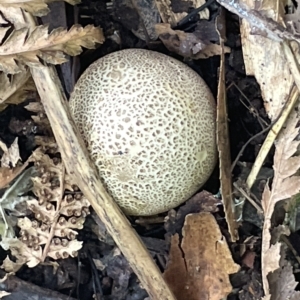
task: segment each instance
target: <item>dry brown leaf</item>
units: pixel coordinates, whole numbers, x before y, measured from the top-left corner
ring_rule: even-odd
[[[7,152],[8,150],[7,146],[6,145],[3,141],[0,140],[0,148],[3,152]]]
[[[10,94],[10,96],[5,99],[5,98],[0,99],[0,102],[2,102],[1,100],[5,100],[3,102],[0,106],[0,112],[6,108],[9,104],[17,105],[24,102],[25,100],[30,99],[28,98],[34,94],[32,93],[36,91],[36,88],[33,80],[30,76],[25,83],[21,81],[16,82],[15,88],[16,86],[15,92],[13,92],[13,88],[11,89],[7,86],[0,91],[0,93],[3,92],[7,95]],[[23,72],[15,74],[11,76],[14,77],[19,75],[25,73]],[[10,93],[7,93],[9,89]],[[3,71],[2,74],[4,74]]]
[[[172,237],[172,239],[169,262],[166,270],[164,274],[164,278],[170,286],[178,300],[195,300],[202,299],[219,300],[227,296],[232,290],[228,275],[238,272],[239,267],[233,260],[225,238],[221,234],[219,227],[214,217],[209,213],[201,213],[199,214],[191,214],[187,216],[183,230],[183,239],[181,245],[179,245],[179,238],[177,234]]]
[[[18,137],[17,137],[8,149],[8,151],[4,153],[1,159],[1,165],[2,169],[4,167],[8,168],[11,167],[16,167],[16,166],[20,159],[21,160],[19,149],[18,141]]]
[[[25,170],[28,165],[32,160],[32,156],[29,157],[26,162],[22,165],[13,167],[13,168],[9,167],[10,163],[12,165],[16,165],[16,163],[19,159],[19,149],[17,143],[17,138],[16,138],[13,145],[5,152],[4,153],[1,159],[0,176],[0,189],[2,189],[6,187],[18,176]],[[4,165],[2,167],[2,165],[4,161]]]
[[[169,24],[160,23],[162,24],[156,24],[155,28],[158,35],[160,39],[164,44],[169,51],[176,53],[182,56],[187,58],[196,59],[207,58],[212,56],[221,54],[221,49],[220,45],[215,44],[203,41],[197,37],[194,33],[187,33],[183,31],[179,30],[173,30]],[[230,52],[230,47],[224,47],[225,54]]]
[[[27,263],[28,267],[33,267],[37,265],[41,262],[42,258],[42,249],[41,247],[37,247],[33,249],[25,244],[20,240],[17,238],[6,238],[4,237],[0,243],[2,248],[5,250],[10,250],[12,255],[16,257],[16,263],[20,265],[20,266],[26,263]],[[4,268],[4,265],[0,266]]]
[[[6,73],[14,74],[23,71],[26,64],[32,67],[40,65],[40,59],[47,63],[56,64],[61,64],[67,60],[65,54],[73,56],[79,55],[82,51],[82,47],[89,48],[94,48],[96,43],[101,43],[105,40],[101,29],[88,24],[85,28],[78,25],[73,25],[69,31],[61,28],[54,29],[51,33],[48,33],[48,26],[46,25],[36,26],[31,32],[27,26],[17,30],[13,30],[10,35],[4,39],[2,35],[0,50],[0,69]]]
[[[279,264],[281,257],[280,251],[281,249],[281,245],[278,241],[276,244],[272,245],[268,248],[266,255],[270,256],[267,259],[262,258],[262,260],[264,259],[265,263],[263,267],[261,268],[263,269],[262,272],[263,276],[271,273],[280,268],[280,262]],[[266,296],[269,292],[270,291],[267,292],[265,291]],[[265,279],[266,281],[267,277],[267,275]]]
[[[5,73],[1,72],[0,75],[0,83],[1,87],[0,94],[0,103],[2,103],[14,94],[20,87],[20,86],[24,85],[29,78],[30,78],[30,74],[29,70],[27,70],[14,75],[10,78]]]
[[[32,115],[31,117],[34,121],[34,123],[38,126],[40,134],[43,134],[41,135],[35,135],[35,144],[41,148],[43,153],[57,153],[58,151],[57,145],[55,139],[54,140],[52,129],[41,102],[35,102],[31,102],[26,106],[24,107],[29,111],[34,113],[37,115]],[[67,178],[64,179],[67,183]],[[67,174],[66,173],[66,177],[69,175]],[[67,185],[66,188],[68,189]]]
[[[298,284],[295,279],[293,272],[293,267],[285,259],[282,264],[284,265],[268,275],[268,279],[270,283],[270,294],[266,295],[263,299],[264,300],[268,299],[273,300],[281,300],[285,299],[296,300],[300,299],[300,292],[295,290]]]
[[[45,153],[46,149],[49,153],[56,153],[57,151],[57,145],[55,140],[54,137],[42,136],[35,136],[35,141],[36,145],[41,147],[41,150],[42,148]]]
[[[264,15],[275,20],[280,24],[283,24],[283,22],[285,14],[285,8],[288,4],[290,0],[275,0],[277,1],[271,0],[262,0],[257,3],[256,9],[260,10]]]
[[[76,241],[77,232],[72,229],[82,229],[87,214],[89,214],[89,203],[87,199],[83,197],[81,193],[77,192],[75,193],[70,182],[70,177],[65,175],[63,163],[55,161],[47,155],[42,153],[40,148],[32,153],[32,158],[35,163],[35,168],[39,171],[39,176],[32,178],[33,184],[32,192],[36,195],[37,199],[27,200],[27,208],[33,212],[34,219],[31,214],[31,220],[27,217],[18,218],[18,226],[20,229],[20,238],[6,238],[2,240],[1,244],[3,248],[7,250],[12,248],[18,258],[16,266],[9,263],[2,265],[2,268],[17,268],[26,263],[29,267],[33,267],[42,262],[48,257],[55,259],[66,258],[70,256],[74,257],[82,246],[82,242]],[[69,189],[69,194],[64,197],[65,188]],[[64,183],[65,177],[67,180],[66,186]]]
[[[260,86],[266,111],[271,120],[275,120],[279,114],[282,108],[288,99],[294,80],[288,65],[280,43],[258,34],[256,34],[250,29],[252,28],[246,20],[242,18],[241,33],[244,61],[247,75],[251,75],[255,77]],[[278,20],[282,19],[280,5],[278,4],[282,1],[270,1],[262,6],[264,13],[268,15],[268,17]],[[248,6],[254,9],[257,9],[257,5],[261,1],[249,0],[247,2]]]
[[[299,128],[297,126],[299,117],[294,110],[290,116],[285,129],[279,134],[274,157],[274,177],[271,190],[267,184],[262,197],[262,205],[264,212],[265,220],[263,228],[262,251],[262,273],[265,292],[267,296],[269,292],[269,284],[266,276],[271,272],[275,271],[279,267],[280,249],[280,244],[271,245],[271,219],[276,203],[282,200],[288,199],[300,192],[300,176],[296,175],[296,173],[300,168],[300,157],[294,156],[300,143],[300,141],[296,139],[299,133]]]
[[[11,293],[4,291],[0,291],[0,299],[5,298],[3,297],[11,295]]]
[[[35,16],[40,17],[45,15],[49,13],[49,9],[47,3],[53,2],[58,0],[34,0],[28,1],[8,0],[1,0],[0,5],[0,11],[4,8],[9,8],[7,9],[14,8],[20,8],[34,15]],[[81,0],[64,0],[67,2],[72,5],[79,4]]]
[[[8,255],[3,261],[2,266],[1,264],[1,268],[6,270],[6,272],[14,272],[14,273],[18,271],[23,265],[23,263],[17,262],[13,262],[9,257]]]
[[[225,51],[224,47],[225,29],[225,15],[224,10],[222,10],[216,21],[217,23],[218,32],[220,39],[220,60],[219,77],[217,101],[218,104],[217,109],[217,143],[220,165],[219,164],[220,174],[220,183],[221,181],[220,190],[224,206],[224,210],[230,235],[233,242],[238,239],[238,224],[236,220],[233,198],[232,186],[231,165],[228,122],[225,77]]]
[[[3,0],[0,3],[0,11],[11,8],[22,9],[36,16],[40,17],[45,15],[49,13],[49,9],[47,5],[44,1],[35,1],[23,2],[19,1],[19,2]]]
[[[0,84],[1,88],[0,93],[0,111],[4,110],[8,104],[19,104],[26,100],[31,92],[35,90],[35,86],[32,78],[28,69],[23,72],[17,73],[8,78],[7,74],[0,72]]]
[[[20,229],[20,238],[3,238],[0,244],[6,250],[10,249],[13,255],[17,257],[16,264],[7,260],[1,267],[7,270],[16,270],[26,263],[29,267],[33,267],[44,261],[46,257],[50,257],[54,259],[65,258],[70,256],[74,257],[82,246],[82,242],[76,240],[77,233],[73,229],[82,229],[85,217],[89,212],[88,208],[90,205],[87,199],[83,197],[79,192],[71,194],[67,196],[63,196],[65,186],[62,181],[65,177],[62,163],[54,162],[48,155],[44,154],[39,149],[34,152],[32,156],[35,163],[35,167],[39,170],[40,176],[32,178],[33,182],[33,191],[39,199],[27,200],[28,209],[33,212],[34,217],[31,221],[28,217],[23,217],[18,219],[18,226]],[[71,183],[66,183],[71,193],[72,192]]]
[[[31,179],[33,183],[33,187],[32,191],[36,195],[37,199],[25,199],[29,213],[30,219],[23,214],[18,216],[17,223],[20,230],[19,238],[12,238],[8,236],[2,239],[1,245],[5,249],[10,249],[17,259],[15,263],[7,259],[4,261],[1,267],[8,271],[17,271],[25,264],[32,268],[49,257],[54,259],[65,258],[76,255],[78,251],[82,246],[82,242],[76,241],[77,232],[73,229],[82,229],[86,216],[89,212],[90,203],[82,195],[79,190],[74,190],[74,184],[71,177],[65,173],[62,162],[43,153],[42,150],[53,154],[57,158],[57,146],[52,136],[52,132],[46,118],[43,118],[44,112],[39,102],[26,107],[37,113],[39,117],[37,120],[39,125],[45,124],[44,132],[50,135],[44,137],[41,142],[43,146],[35,151],[21,169],[12,169],[4,168],[0,169],[0,184],[7,184],[23,171],[30,161],[34,161],[34,166],[40,176]],[[68,194],[64,195],[66,189]]]
[[[27,105],[25,107],[28,111],[33,112],[39,114],[37,113],[41,113],[45,115],[44,108],[43,110],[43,105],[39,102],[35,101],[37,102],[31,102]]]
[[[19,7],[14,7],[2,5],[0,4],[0,9],[1,13],[0,24],[2,25],[6,25],[4,29],[3,27],[0,32],[0,39],[2,39],[2,34],[1,34],[3,30],[9,30],[8,24],[13,24],[14,28],[14,29],[18,29],[29,26],[28,25],[28,21],[25,14],[22,13],[22,9]]]
[[[65,244],[51,245],[49,251],[47,255],[48,256],[54,259],[65,258],[70,257],[68,256],[74,257],[77,253],[82,247],[82,243],[84,242],[80,242],[76,240],[71,240],[73,241],[69,241],[68,244]]]
[[[28,165],[30,161],[30,159],[29,159],[21,166],[19,166],[14,168],[0,167],[0,189],[1,189],[8,186],[12,180],[13,181],[19,174],[21,174],[23,171]]]

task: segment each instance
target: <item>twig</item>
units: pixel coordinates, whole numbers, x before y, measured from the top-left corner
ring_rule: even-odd
[[[138,277],[151,299],[170,300],[176,299],[164,280],[157,266],[139,237],[131,226],[129,222],[118,206],[106,191],[93,164],[90,159],[83,141],[73,120],[68,107],[66,98],[62,90],[61,84],[54,67],[41,66],[36,68],[31,68],[31,72],[48,118],[61,153],[66,169],[73,178],[78,186],[89,201],[120,249],[128,260],[132,268]]]
[[[243,146],[239,152],[231,166],[231,171],[232,173],[239,159],[243,153],[245,149],[249,144],[250,142],[256,138],[269,130],[272,126],[272,124],[262,130],[261,131],[250,138],[249,139]]]
[[[233,86],[237,89],[244,99],[248,102],[249,106],[249,108],[247,105],[241,98],[240,101],[244,106],[247,110],[248,109],[251,114],[256,118],[260,125],[263,130],[268,124],[260,115],[258,111],[254,106],[249,99],[238,86],[235,82],[232,82],[227,89],[232,86]]]
[[[275,41],[281,42],[285,40],[294,40],[300,43],[300,34],[290,32],[284,27],[272,19],[264,16],[258,11],[250,8],[240,1],[230,0],[216,0],[217,2],[231,12],[248,21],[251,26],[251,29],[261,35],[271,39]]]
[[[240,192],[242,196],[248,200],[252,205],[254,207],[255,207],[258,213],[263,214],[263,210],[262,209],[248,194],[243,188],[239,187],[237,183],[235,181],[233,184],[236,189]]]
[[[211,5],[215,0],[208,0],[208,1],[204,3],[204,4],[197,8],[192,10],[189,14],[179,21],[175,27],[171,29],[175,30],[180,28],[184,25],[189,22],[200,12]]]

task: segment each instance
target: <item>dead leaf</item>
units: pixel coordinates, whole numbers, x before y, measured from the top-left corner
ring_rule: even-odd
[[[33,249],[34,248],[29,248],[27,245],[17,238],[8,238],[4,237],[0,243],[1,247],[5,250],[10,250],[12,255],[16,257],[16,263],[20,265],[20,266],[25,264],[26,262],[29,267],[33,267],[39,264],[42,260],[42,249],[39,245]],[[4,268],[7,264],[0,266]],[[10,269],[13,266],[9,265],[8,265]]]
[[[56,1],[57,0],[43,0],[37,1],[39,0],[23,1],[3,0],[1,0],[0,8],[0,12],[3,8],[9,8],[7,9],[14,8],[20,8],[34,15],[35,16],[40,17],[46,15],[49,11],[49,9],[47,3],[48,3]],[[79,4],[81,0],[64,0],[67,2],[72,5]]]
[[[15,138],[14,142],[11,145],[8,149],[8,151],[4,153],[1,159],[1,165],[2,169],[4,167],[8,168],[11,167],[16,167],[16,166],[20,159],[21,161],[19,150],[18,142],[18,138]]]
[[[48,147],[47,151],[49,151],[49,146],[52,146],[51,145],[56,148],[55,149],[54,153],[58,152],[57,151],[57,146],[55,141],[53,138],[53,134],[52,129],[41,102],[35,101],[37,102],[31,102],[27,105],[25,107],[28,111],[33,112],[36,114],[31,116],[31,117],[34,122],[39,129],[39,133],[44,135],[43,136],[39,136],[35,135],[35,142],[37,146],[46,146]]]
[[[5,297],[6,296],[11,295],[11,293],[4,291],[0,291],[0,297],[1,299]]]
[[[236,241],[238,238],[238,224],[236,220],[233,198],[232,185],[231,164],[228,123],[227,106],[226,94],[225,77],[225,53],[224,47],[225,29],[224,22],[225,14],[223,9],[216,21],[218,28],[223,28],[218,31],[220,39],[220,47],[221,51],[220,56],[219,81],[218,87],[217,125],[217,143],[220,165],[219,167],[220,171],[220,179],[221,185],[220,190],[224,206],[224,210],[229,231],[232,241]]]
[[[20,174],[14,181],[4,192],[0,199],[0,210],[2,218],[3,226],[0,226],[0,232],[2,237],[14,237],[16,236],[14,228],[17,222],[17,217],[26,215],[27,209],[26,202],[31,198],[28,196],[23,196],[32,190],[32,184],[31,177],[36,175],[36,171],[34,167],[30,167]],[[9,214],[6,212],[9,211]]]
[[[56,244],[52,245],[51,246],[47,255],[48,256],[54,259],[64,258],[68,258],[69,256],[73,257],[77,255],[78,249],[79,251],[82,247],[82,241],[72,240],[73,241],[68,241],[65,243],[64,244],[64,239],[61,244],[55,245]]]
[[[265,187],[262,198],[262,206],[264,211],[265,219],[263,228],[262,249],[262,270],[264,289],[267,296],[269,292],[269,284],[267,279],[267,275],[279,268],[280,248],[280,244],[271,245],[271,220],[275,207],[276,203],[282,200],[288,199],[300,192],[300,176],[296,175],[298,170],[300,167],[300,156],[294,156],[300,143],[300,141],[296,139],[299,133],[299,128],[297,126],[299,117],[298,119],[297,111],[293,110],[287,122],[286,128],[282,130],[278,137],[274,158],[274,177],[271,190],[267,183]]]
[[[36,89],[35,85],[31,76],[30,77],[30,72],[26,71],[12,75],[12,81],[7,82],[5,85],[1,85],[2,89],[0,91],[0,112],[6,108],[10,104],[16,105],[21,103],[28,99]],[[7,76],[2,71],[0,74],[0,82],[2,75]],[[17,77],[22,77],[21,80]],[[25,77],[26,74],[29,77]]]
[[[0,148],[3,152],[7,152],[8,150],[7,146],[6,145],[3,141],[0,140]]]
[[[293,267],[286,261],[285,261],[283,266],[268,275],[268,279],[270,283],[270,295],[266,295],[266,297],[271,295],[270,299],[272,300],[276,300],[287,299],[296,300],[300,299],[300,292],[295,290],[298,284],[298,282],[296,282],[295,277],[293,273]]]
[[[178,212],[174,214],[175,210],[170,210],[168,213],[168,217],[166,218],[164,227],[167,232],[167,235],[173,235],[176,233],[182,232],[181,231],[185,221],[186,216],[189,214],[203,212],[209,212],[213,213],[219,211],[219,206],[222,206],[222,201],[216,197],[212,194],[204,190],[195,195],[187,201],[181,206],[179,207]]]
[[[14,75],[9,78],[6,74],[1,72],[0,75],[0,83],[1,87],[0,94],[0,104],[5,102],[8,98],[12,97],[14,93],[16,93],[28,80],[31,76],[29,70],[25,70],[27,71],[21,72],[19,73]]]
[[[172,8],[172,4],[175,5],[169,0],[156,0],[156,5],[158,9],[163,22],[165,23],[169,23],[172,27],[177,25],[177,23],[181,20],[186,16],[187,16],[187,12],[179,12],[175,13]],[[197,8],[201,6],[206,2],[203,0],[199,0],[185,1],[185,0],[181,2],[182,5],[187,4],[190,9],[190,7]],[[200,18],[203,19],[208,19],[209,17],[209,11],[207,8],[205,9],[199,13]]]
[[[15,179],[28,165],[29,161],[27,161],[24,165],[17,167],[11,169],[11,168],[4,167],[0,167],[0,189],[1,189],[8,186],[11,181]]]
[[[215,219],[210,213],[202,213],[198,214],[191,214],[186,217],[186,221],[183,230],[183,239],[181,245],[179,245],[179,238],[178,234],[174,235],[172,239],[169,261],[167,268],[163,276],[176,296],[178,300],[197,300],[202,299],[219,300],[227,296],[232,290],[228,275],[238,272],[239,267],[233,260],[225,238],[222,235]]]
[[[78,190],[75,194],[69,176],[65,176],[64,166],[61,161],[56,161],[45,154],[40,149],[36,149],[32,155],[33,162],[34,160],[36,172],[31,179],[33,183],[33,187],[32,191],[38,199],[26,199],[27,207],[31,212],[30,219],[27,216],[18,218],[17,224],[20,229],[20,239],[4,237],[0,244],[5,250],[10,249],[18,259],[16,260],[17,265],[9,262],[4,263],[1,267],[10,269],[18,267],[26,263],[29,267],[33,267],[40,263],[45,261],[46,257],[50,257],[54,259],[65,258],[70,256],[74,257],[82,246],[82,242],[76,240],[77,233],[74,229],[82,229],[86,217],[89,213],[89,209],[90,203]],[[68,189],[71,193],[64,195],[65,189]],[[15,208],[8,206],[9,210]]]
[[[159,23],[155,26],[157,34],[159,35],[159,38],[164,44],[169,51],[176,53],[184,57],[195,59],[207,58],[212,56],[221,54],[221,50],[220,45],[211,43],[208,41],[204,41],[197,37],[195,31],[194,33],[190,33],[179,30],[172,30],[170,24]],[[224,47],[225,53],[230,53],[230,48],[228,47]]]
[[[293,75],[291,73],[282,49],[281,43],[258,34],[253,34],[251,28],[254,28],[244,19],[242,19],[241,32],[244,62],[247,75],[254,76],[259,83],[264,101],[265,108],[268,115],[271,120],[275,120],[289,97],[290,92],[294,83]],[[283,11],[277,9],[282,6],[277,4],[282,1],[269,1],[264,7],[264,14],[271,18],[275,18],[277,20],[283,17],[279,14]],[[256,9],[258,1],[253,0],[246,1],[249,7]]]
[[[1,28],[0,33],[0,39],[4,38],[3,37],[3,32],[9,30],[8,24],[12,24],[14,25],[14,29],[18,29],[29,26],[28,25],[28,21],[25,14],[22,13],[22,9],[20,7],[16,7],[1,5],[0,3],[0,9],[1,13],[0,24],[5,26],[3,27],[5,28]]]
[[[2,270],[3,269],[7,272],[12,272],[16,273],[23,265],[23,263],[13,262],[9,257],[8,255],[3,261],[2,265],[1,266]]]
[[[48,63],[55,64],[61,64],[67,60],[65,54],[72,56],[80,55],[82,47],[89,48],[94,48],[96,43],[103,43],[104,37],[101,29],[90,25],[88,25],[84,28],[78,25],[72,26],[69,31],[62,28],[56,28],[49,34],[47,25],[41,25],[36,27],[31,31],[26,27],[25,27],[12,31],[8,37],[0,36],[1,45],[0,48],[0,69],[6,73],[15,74],[20,72],[25,69],[25,65],[32,67],[40,65],[40,59]]]

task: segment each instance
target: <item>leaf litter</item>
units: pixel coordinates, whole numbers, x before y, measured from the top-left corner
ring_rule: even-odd
[[[18,167],[13,167],[20,159],[16,141],[9,147],[3,147],[6,151],[2,157],[0,175],[4,176],[8,172],[12,176],[6,176],[3,185],[11,185],[5,191],[0,201],[0,208],[2,215],[0,226],[2,239],[0,244],[3,249],[10,250],[15,260],[7,256],[1,267],[8,272],[16,272],[25,264],[32,268],[43,262],[48,257],[54,260],[76,256],[83,244],[76,239],[78,230],[82,229],[85,218],[89,213],[90,203],[77,189],[69,175],[65,172],[63,164],[57,157],[57,147],[50,139],[41,141],[36,135],[38,147],[24,164]],[[35,117],[36,124],[42,124],[39,128],[51,137],[52,132],[49,123],[45,119]],[[27,107],[42,116],[42,106],[32,103]],[[20,168],[25,169],[30,162],[35,164],[20,175]],[[33,192],[34,196],[26,196],[29,191]]]
[[[88,24],[84,29],[79,25],[74,25],[68,30],[61,28],[57,28],[48,33],[48,25],[41,25],[31,29],[25,27],[14,30],[6,37],[8,29],[0,30],[0,40],[1,44],[0,49],[0,70],[6,73],[15,74],[25,70],[25,64],[32,67],[41,65],[40,59],[48,63],[54,64],[61,64],[67,61],[65,54],[73,56],[81,54],[82,47],[89,48],[93,47],[96,42],[101,43],[104,41],[101,29]]]
[[[32,267],[43,261],[47,256],[56,259],[71,256],[81,247],[77,241],[72,239],[62,243],[62,236],[76,236],[74,229],[81,229],[83,221],[75,215],[83,212],[87,202],[69,201],[58,185],[51,193],[54,201],[40,201],[50,191],[48,182],[54,178],[43,172],[42,176],[33,178],[37,199],[25,200],[34,215],[33,219],[26,217],[18,218],[17,225],[21,230],[21,237],[3,239],[2,246],[10,249],[18,259],[14,263],[8,256],[1,266],[8,271],[15,271],[25,264]],[[186,285],[193,287],[184,296],[190,292],[191,298],[206,290],[205,298],[209,294],[212,300],[226,296],[232,288],[228,280],[228,275],[238,271],[238,267],[232,260],[226,241],[222,236],[213,216],[201,213],[186,215],[183,233],[183,239],[179,247],[179,236],[175,234],[172,238],[171,261],[165,274],[172,268],[179,268],[185,275],[185,281],[179,282],[178,286]],[[277,241],[271,245],[272,233],[271,218],[277,203],[298,194],[300,183],[297,173],[300,163],[296,151],[299,143],[296,139],[298,134],[297,123],[298,117],[294,112],[286,127],[278,137],[274,159],[274,179],[265,188],[262,201],[265,218],[263,233],[262,266],[263,279],[266,295],[263,299],[298,299],[300,293],[294,291],[296,284],[291,265],[283,259],[282,245]],[[95,42],[103,41],[102,34],[93,27],[87,28],[72,27],[69,31],[61,29],[48,33],[48,26],[39,26],[31,30],[22,25],[21,18],[14,30],[6,37],[7,29],[3,28],[0,32],[2,40],[0,64],[4,72],[27,77],[27,65],[35,66],[40,64],[40,59],[47,63],[60,64],[66,60],[65,54],[78,55],[83,47],[93,47]],[[250,74],[254,75],[261,84],[267,111],[271,119],[275,118],[287,98],[288,89],[273,83],[266,83],[279,76],[273,73],[274,55],[269,55],[270,60],[263,70],[255,69],[265,60],[260,60],[260,55],[272,50],[277,54],[281,52],[268,39],[251,34],[243,30],[245,60]],[[34,163],[41,162],[45,169],[55,174],[55,178],[62,176],[60,185],[67,187],[76,195],[77,191],[72,189],[70,178],[61,169],[62,165],[39,150],[55,149],[55,141],[51,140],[50,144],[44,137],[38,136],[35,141],[42,146],[35,154],[40,158]],[[27,161],[20,167],[16,166],[18,155],[10,152],[11,159],[4,159],[15,166],[11,168],[8,163],[0,168],[0,181],[3,187],[12,183],[25,168]],[[172,30],[168,24],[161,24],[168,34],[174,34],[175,38],[181,37],[182,45],[188,45],[188,51],[195,51],[203,41],[183,32]],[[29,5],[25,3],[22,8],[36,15],[47,13],[47,4],[34,5],[31,1]],[[17,199],[24,199],[17,193],[14,201],[7,200],[8,204],[3,201],[1,206],[18,214],[15,205],[25,202]],[[223,285],[205,273],[206,267],[198,268],[201,263],[210,267],[224,280]],[[4,77],[1,79],[8,89],[13,86],[13,82]],[[178,49],[172,48],[172,50],[186,57],[191,57],[190,53],[183,53]],[[181,18],[169,12],[165,18]],[[291,78],[286,76],[285,81],[288,87],[291,82]],[[7,23],[12,17],[5,19],[1,18],[1,24]],[[5,4],[9,5],[9,1],[1,5],[5,17]],[[62,227],[59,222],[58,215],[63,218]],[[255,53],[254,57],[246,57],[250,52]],[[221,52],[217,44],[215,54]],[[251,46],[257,50],[246,51]],[[71,220],[74,215],[76,220],[75,225]],[[202,238],[208,239],[207,243],[201,242]],[[204,276],[196,277],[198,271]],[[264,10],[271,9],[266,4]],[[36,121],[41,121],[40,117],[36,116]],[[183,249],[186,257],[181,257]],[[198,252],[204,254],[199,259]],[[213,248],[216,243],[221,247]],[[273,90],[266,90],[266,85]],[[3,101],[10,98],[8,94]],[[172,283],[175,290],[177,284]],[[194,231],[200,228],[199,233]],[[260,37],[263,41],[258,43]]]
[[[181,243],[179,240],[179,235],[175,234],[171,240],[171,245],[169,263],[164,273],[164,277],[172,289],[178,300],[183,300],[187,299],[192,300],[205,299],[218,300],[224,298],[231,292],[232,288],[229,279],[229,275],[238,272],[240,266],[233,261],[232,256],[227,244],[226,240],[222,235],[214,216],[209,213],[200,213],[198,214],[190,214],[186,216],[182,232],[183,237]]]
[[[49,13],[49,8],[47,4],[47,3],[54,2],[55,0],[29,1],[18,1],[6,0],[2,0],[0,6],[0,11],[1,11],[6,8],[9,9],[16,8],[20,9],[20,8],[34,15],[35,16],[40,17],[45,15]],[[80,0],[65,0],[65,2],[67,2],[73,5],[81,3],[80,2]]]
[[[285,127],[279,135],[275,145],[276,148],[274,158],[274,176],[271,189],[267,183],[262,198],[262,204],[264,212],[265,221],[264,221],[262,241],[262,269],[264,289],[267,297],[269,294],[269,289],[271,290],[275,288],[270,286],[267,277],[270,273],[280,269],[280,254],[281,244],[278,242],[272,245],[271,242],[272,217],[277,203],[284,200],[289,199],[300,192],[300,177],[297,173],[300,167],[300,157],[296,155],[296,154],[300,141],[296,139],[299,134],[299,127],[297,127],[299,120],[298,112],[293,111]]]

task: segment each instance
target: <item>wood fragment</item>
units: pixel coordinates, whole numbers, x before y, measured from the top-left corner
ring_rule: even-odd
[[[125,216],[111,197],[106,191],[93,164],[90,159],[82,139],[78,131],[72,118],[68,107],[66,98],[62,90],[61,84],[55,71],[54,67],[41,66],[36,68],[31,68],[31,72],[39,93],[41,100],[50,123],[68,173],[72,176],[80,189],[90,202],[94,209],[101,219],[118,246],[128,260],[132,268],[138,277],[151,299],[168,300],[174,300],[176,299],[161,275],[160,271],[145,247],[140,238],[133,229]]]

